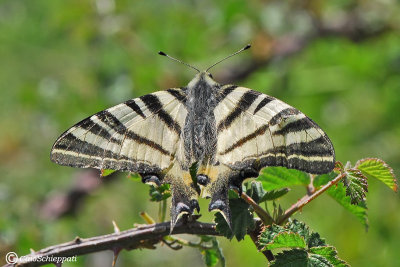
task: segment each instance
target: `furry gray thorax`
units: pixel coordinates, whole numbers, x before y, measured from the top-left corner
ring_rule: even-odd
[[[215,163],[215,157],[217,141],[217,136],[216,123],[213,111],[217,104],[217,96],[220,89],[220,85],[212,79],[209,73],[201,72],[188,84],[187,89],[186,107],[188,112],[185,123],[183,134],[185,153],[189,166],[195,162],[202,163]]]

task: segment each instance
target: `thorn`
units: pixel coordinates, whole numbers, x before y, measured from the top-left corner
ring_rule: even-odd
[[[148,214],[147,213],[142,211],[142,212],[139,213],[140,216],[145,220],[147,224],[154,224],[156,223],[154,219]]]
[[[114,233],[120,233],[120,229],[119,228],[114,220],[112,220],[112,222],[114,229]]]
[[[36,253],[34,249],[30,248],[30,253],[32,254]]]
[[[76,236],[73,242],[76,244],[78,244],[82,243],[82,241],[80,237],[78,236]]]
[[[114,257],[113,258],[112,267],[115,267],[116,262],[118,258],[119,254],[122,249],[122,248],[117,247],[119,248],[114,248],[112,249]]]

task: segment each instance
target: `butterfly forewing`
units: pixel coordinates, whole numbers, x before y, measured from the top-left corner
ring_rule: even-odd
[[[130,100],[100,112],[80,122],[68,130],[54,143],[50,158],[58,164],[77,167],[91,167],[101,169],[125,170],[135,172],[141,172],[145,170],[152,169],[160,171],[168,167],[175,158],[184,158],[178,152],[182,150],[180,140],[180,130],[183,126],[186,110],[181,101],[168,91],[160,91],[143,97]],[[181,89],[173,89],[177,92]]]

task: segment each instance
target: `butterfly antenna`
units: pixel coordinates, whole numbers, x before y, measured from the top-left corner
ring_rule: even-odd
[[[244,51],[245,50],[249,49],[251,46],[252,45],[248,44],[246,46],[234,53],[230,55],[215,63],[208,68],[207,68],[206,72],[212,68],[216,65],[224,61],[229,58],[234,56]]]
[[[164,56],[165,56],[184,65],[185,65],[195,70],[200,73],[200,70],[189,64],[177,59],[172,57],[165,53],[161,51],[159,51],[158,54]]]

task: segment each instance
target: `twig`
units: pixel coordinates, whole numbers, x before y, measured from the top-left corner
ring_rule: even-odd
[[[306,195],[299,200],[288,209],[287,209],[281,217],[277,219],[277,224],[281,224],[287,220],[292,214],[301,209],[307,204],[311,201],[313,200],[324,192],[330,187],[333,185],[337,184],[341,179],[345,177],[346,173],[341,173],[343,174],[340,174],[336,177],[311,195]]]
[[[266,210],[265,210],[260,206],[249,196],[246,193],[242,192],[241,195],[240,195],[243,200],[251,206],[252,206],[257,215],[258,215],[264,224],[265,225],[269,225],[274,222],[274,219],[268,214]],[[239,193],[237,189],[234,189],[234,190],[239,196]]]
[[[48,262],[34,262],[33,259],[39,257],[43,258],[48,257],[70,257],[87,254],[100,251],[109,250],[114,251],[124,249],[129,250],[144,247],[148,248],[160,242],[166,236],[170,234],[170,222],[166,222],[157,224],[147,225],[116,233],[100,236],[85,239],[78,237],[73,241],[45,248],[28,255],[30,260],[27,262],[20,262],[15,266],[39,266],[50,263]],[[220,235],[215,228],[215,224],[196,222],[189,223],[181,223],[175,226],[174,229],[173,234],[180,234],[182,233],[198,235]],[[10,267],[15,265],[10,264],[5,266]]]

